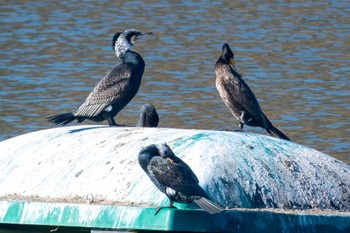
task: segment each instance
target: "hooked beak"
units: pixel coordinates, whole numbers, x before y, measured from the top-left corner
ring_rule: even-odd
[[[138,40],[142,37],[150,35],[154,35],[153,34],[152,32],[146,32],[148,33],[143,33],[139,35],[134,37],[134,41]]]
[[[144,36],[149,35],[153,35],[153,32],[149,32],[141,34]]]

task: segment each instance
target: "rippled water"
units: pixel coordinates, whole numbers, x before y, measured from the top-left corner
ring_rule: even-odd
[[[147,65],[141,87],[137,96],[117,117],[117,122],[125,124],[135,124],[142,103],[149,102],[155,105],[160,115],[160,127],[230,130],[237,127],[238,123],[230,114],[217,93],[214,82],[214,65],[220,54],[222,43],[228,42],[234,50],[237,66],[257,97],[264,111],[271,121],[294,141],[322,151],[350,164],[349,145],[350,87],[350,10],[346,1],[319,2],[315,1],[229,1],[225,2],[205,1],[146,1],[77,1],[4,1],[0,3],[1,42],[0,60],[0,108],[1,112],[0,125],[0,140],[41,129],[54,127],[45,121],[46,116],[74,110],[86,97],[101,77],[119,62],[112,51],[111,38],[114,33],[129,28],[136,28],[143,31],[153,31],[155,35],[137,43],[134,49],[142,55]],[[249,132],[266,133],[261,129],[245,127]]]

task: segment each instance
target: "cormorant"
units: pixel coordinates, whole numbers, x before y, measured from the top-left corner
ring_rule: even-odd
[[[114,118],[131,100],[136,94],[140,86],[143,73],[145,67],[145,63],[142,57],[137,53],[130,50],[137,40],[146,35],[151,35],[153,32],[142,33],[134,29],[129,29],[122,32],[118,32],[113,36],[112,45],[115,52],[116,56],[122,60],[122,63],[118,65],[108,73],[98,83],[93,90],[88,96],[83,104],[73,112],[56,115],[47,118],[49,122],[59,125],[65,125],[76,119],[78,123],[79,123],[87,119],[97,122],[107,120],[110,126],[120,126],[115,122]]]
[[[223,208],[209,200],[207,195],[203,189],[199,185],[199,180],[189,166],[174,154],[167,144],[162,144],[156,145],[152,144],[142,149],[137,157],[140,165],[158,189],[165,194],[169,198],[170,202],[169,208],[173,207],[173,202],[187,203],[191,203],[193,202],[206,211],[212,214],[222,212]],[[155,213],[155,216],[160,209],[165,207],[158,207]]]
[[[223,44],[222,49],[222,54],[217,61],[215,66],[216,80],[216,86],[222,99],[234,117],[238,119],[239,123],[239,130],[243,130],[244,124],[255,127],[258,126],[263,128],[272,136],[287,140],[291,140],[288,137],[275,127],[271,123],[261,109],[255,96],[249,87],[238,72],[235,65],[234,55],[228,44]]]
[[[143,105],[140,110],[140,113],[136,127],[157,127],[159,122],[159,117],[157,112],[155,108],[152,104],[147,103]]]

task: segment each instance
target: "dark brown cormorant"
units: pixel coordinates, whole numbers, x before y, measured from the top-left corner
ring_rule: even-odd
[[[157,127],[159,122],[159,117],[157,112],[155,108],[152,104],[147,103],[143,105],[140,110],[140,113],[136,127]]]
[[[217,205],[208,199],[208,197],[204,190],[200,187],[198,179],[189,166],[174,154],[167,144],[162,144],[156,145],[152,144],[141,150],[138,157],[139,164],[159,190],[165,194],[170,200],[169,208],[173,207],[173,202],[187,203],[191,203],[193,202],[206,211],[212,214],[222,212],[223,208]],[[156,215],[160,209],[165,207],[158,207],[155,213]]]
[[[127,31],[121,32],[115,34],[112,41],[112,45],[117,57],[121,59],[122,63],[118,65],[103,78],[98,83],[93,90],[88,96],[85,101],[78,109],[71,113],[66,113],[53,116],[47,118],[49,122],[59,125],[65,125],[76,119],[78,123],[87,119],[97,122],[107,120],[110,126],[118,126],[115,121],[114,118],[131,100],[136,94],[140,86],[142,77],[144,71],[145,65],[143,58],[137,53],[130,50],[134,44],[134,42],[143,36],[152,34],[151,32],[147,33],[142,33],[134,29],[128,29]]]
[[[216,86],[222,99],[234,117],[238,118],[239,124],[239,130],[243,129],[244,124],[255,127],[258,126],[263,128],[272,136],[287,140],[291,140],[288,137],[275,127],[271,123],[261,109],[255,96],[249,87],[238,72],[235,66],[234,55],[228,44],[223,44],[222,49],[222,54],[217,61],[215,66],[216,80]]]

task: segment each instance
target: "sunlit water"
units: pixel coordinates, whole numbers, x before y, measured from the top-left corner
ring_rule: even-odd
[[[112,51],[111,40],[114,33],[130,28],[154,32],[154,36],[137,42],[134,49],[142,55],[147,65],[141,87],[137,96],[117,117],[117,123],[135,124],[140,106],[146,102],[154,104],[160,115],[160,127],[227,130],[236,128],[238,123],[230,114],[221,100],[215,87],[214,65],[221,52],[221,43],[228,42],[234,50],[237,66],[257,97],[265,113],[273,123],[294,141],[324,152],[350,164],[349,145],[350,87],[350,9],[347,1],[332,1],[326,2],[306,1],[230,1],[226,3],[211,1],[146,1],[84,1],[69,1],[4,1],[0,3],[1,43],[0,58],[0,112],[0,140],[54,126],[46,122],[45,117],[74,110],[79,106],[100,78],[119,62]],[[249,131],[266,134],[263,129],[245,127]]]

